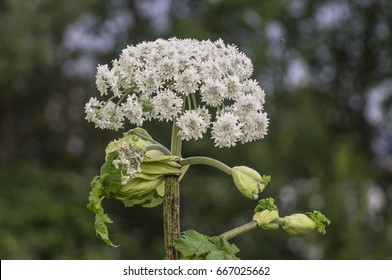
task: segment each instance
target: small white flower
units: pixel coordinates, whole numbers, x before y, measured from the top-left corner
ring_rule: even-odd
[[[216,121],[212,125],[212,137],[215,143],[215,146],[220,147],[228,147],[235,146],[237,141],[238,141],[242,134],[241,131],[242,124],[239,122],[239,118],[230,112],[227,112],[217,117]]]
[[[85,104],[85,108],[86,118],[88,121],[89,122],[94,122],[95,117],[96,119],[97,110],[102,106],[103,102],[101,102],[94,97],[91,97],[87,103]]]
[[[193,139],[196,140],[203,137],[203,135],[207,130],[209,126],[209,121],[210,115],[204,111],[204,113],[201,109],[196,111],[194,110],[187,110],[183,115],[179,117],[176,123],[180,130],[179,135],[182,140],[189,140]]]
[[[186,69],[181,73],[175,76],[175,82],[174,87],[176,91],[184,95],[188,95],[196,92],[199,86],[198,83],[200,79],[200,76],[194,69],[190,68],[191,69]]]
[[[266,136],[268,131],[269,120],[266,113],[253,113],[247,116],[249,118],[244,120],[244,124],[242,128],[243,132],[243,134],[241,137],[241,143],[245,143],[257,140],[264,138],[265,134]]]
[[[204,73],[204,77],[215,80],[220,80],[223,76],[225,72],[226,71],[221,71],[223,70],[217,62],[213,60],[211,60],[209,61],[204,63],[204,67],[203,71]]]
[[[173,79],[177,74],[179,70],[178,69],[178,65],[175,60],[174,62],[172,57],[163,57],[162,60],[161,58],[157,64],[157,67],[159,74],[162,79],[163,80],[167,81]]]
[[[107,83],[109,76],[110,78],[111,73],[108,67],[108,65],[104,64],[106,65],[98,65],[97,69],[96,80],[96,85],[98,90],[101,94],[102,95],[107,95],[109,86],[108,81]]]
[[[219,106],[223,102],[226,91],[225,85],[219,81],[209,78],[207,78],[204,83],[200,90],[203,102],[210,106],[215,107]]]
[[[245,118],[250,114],[262,110],[263,105],[262,104],[260,100],[255,96],[250,94],[245,94],[247,95],[242,95],[238,97],[232,106],[233,107],[233,111],[236,115],[240,117],[241,120]],[[248,120],[252,120],[250,119],[248,118]]]
[[[138,89],[146,94],[150,95],[161,87],[162,87],[162,82],[156,71],[152,69],[146,69],[146,70],[136,73],[135,80]]]
[[[139,58],[134,55],[134,48],[129,46],[127,48],[123,50],[118,61],[116,61],[116,71],[118,71],[120,77],[119,82],[123,88],[127,88],[135,83],[135,74],[142,70],[140,70],[143,64],[140,62]]]
[[[144,120],[143,113],[143,109],[141,105],[138,101],[137,97],[135,94],[131,94],[133,95],[127,96],[126,102],[125,102],[121,105],[121,109],[125,118],[127,118],[130,122],[130,123],[134,124],[138,126],[142,126]]]
[[[265,102],[265,94],[263,90],[261,88],[256,80],[247,80],[243,82],[243,83],[241,91],[245,94],[251,94],[255,96],[260,100],[261,104],[264,104]]]
[[[253,70],[253,66],[250,60],[245,54],[241,53],[236,53],[232,55],[231,66],[234,74],[238,76],[239,77],[241,81],[247,79],[252,76]]]
[[[196,111],[198,112],[203,119],[206,124],[207,129],[210,125],[211,121],[211,115],[206,107],[201,107],[203,108],[198,107]]]
[[[123,142],[120,147],[118,152],[118,156],[112,162],[116,169],[120,169],[121,173],[121,185],[127,185],[128,181],[137,175],[141,170],[140,166],[144,159],[145,151],[134,146]]]
[[[173,91],[168,89],[165,89],[158,92],[156,96],[153,97],[151,101],[153,108],[153,116],[158,119],[162,121],[163,119],[167,121],[172,120],[182,111],[183,99],[178,97]]]
[[[153,47],[151,49],[150,47],[150,52],[146,55],[144,59],[147,65],[155,67],[161,59],[162,57],[158,49]]]
[[[178,69],[181,71],[183,71],[188,68],[191,64],[190,62],[189,55],[183,54],[179,54],[174,58],[175,63],[178,65]]]
[[[117,61],[116,60],[112,63],[114,63],[114,67],[111,69],[108,68],[108,65],[99,65],[97,68],[96,83],[97,87],[101,94],[102,95],[107,95],[108,93],[108,88],[112,91],[114,96],[119,97],[121,92],[119,86],[119,77],[116,72],[116,65]]]
[[[226,85],[227,90],[226,93],[226,97],[229,99],[234,99],[239,95],[241,95],[242,85],[237,75],[229,75],[229,76],[225,78],[224,82]]]
[[[122,111],[118,108],[116,108],[116,106],[114,102],[111,101],[105,105],[98,111],[97,112],[96,122],[95,123],[99,128],[106,129],[119,130],[117,129],[123,128],[123,123],[124,117]]]

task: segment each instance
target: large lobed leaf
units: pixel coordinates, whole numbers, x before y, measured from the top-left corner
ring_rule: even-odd
[[[196,260],[238,260],[238,258],[234,255],[240,251],[234,244],[230,244],[227,240],[221,237],[215,236],[211,237],[201,234],[193,230],[189,230],[182,233],[180,237],[174,241],[174,247],[180,254],[181,259]]]

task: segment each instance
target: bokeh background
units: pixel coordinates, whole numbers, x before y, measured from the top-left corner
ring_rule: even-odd
[[[114,221],[110,228],[111,238],[120,248],[108,247],[94,235],[94,215],[86,209],[90,180],[97,174],[104,159],[104,149],[108,142],[123,133],[98,130],[84,119],[84,104],[92,96],[99,96],[95,86],[96,65],[109,63],[129,44],[169,37],[223,40],[227,43],[236,45],[252,59],[255,68],[254,75],[266,92],[266,110],[270,118],[269,135],[263,140],[229,149],[214,148],[210,139],[184,143],[183,156],[204,155],[214,157],[231,165],[247,165],[273,177],[263,196],[275,198],[282,215],[316,209],[322,211],[332,222],[324,236],[316,232],[304,237],[293,237],[282,231],[255,230],[232,240],[241,250],[238,256],[244,259],[391,259],[392,252],[392,2],[388,0],[327,1],[295,0],[290,1],[220,0],[30,0],[1,0],[0,8],[0,259],[163,259],[162,209],[124,208],[118,201],[106,201],[104,206]],[[250,220],[255,203],[240,195],[229,177],[210,167],[193,166],[182,182],[181,213],[182,230],[193,229],[208,235],[216,235]],[[165,144],[169,145],[170,125],[150,122],[147,127],[153,137]]]

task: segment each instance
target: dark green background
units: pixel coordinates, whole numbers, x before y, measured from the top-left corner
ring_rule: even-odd
[[[316,209],[322,211],[332,222],[325,236],[313,233],[305,237],[293,237],[282,231],[255,230],[232,240],[240,249],[239,257],[246,259],[388,259],[392,257],[392,107],[392,8],[389,0],[333,1],[178,0],[138,1],[60,0],[2,0],[0,7],[0,259],[163,259],[162,208],[146,209],[136,207],[125,209],[118,201],[106,201],[105,207],[115,222],[110,227],[112,240],[121,246],[117,248],[108,247],[94,235],[94,216],[86,208],[90,181],[103,162],[105,145],[112,139],[121,136],[122,132],[100,131],[84,120],[83,105],[90,97],[98,95],[94,78],[96,65],[110,62],[129,44],[169,37],[207,39],[223,39],[226,43],[235,44],[253,60],[255,76],[267,93],[265,109],[270,118],[269,133],[264,140],[228,149],[214,148],[210,139],[184,143],[183,156],[204,155],[214,157],[231,165],[247,165],[273,177],[264,195],[274,197],[282,215]],[[209,167],[194,166],[182,182],[181,213],[182,230],[193,229],[208,235],[216,235],[250,220],[255,203],[246,199],[237,190],[229,177]],[[146,127],[156,139],[168,146],[170,133],[170,124],[149,123]],[[286,44],[282,46],[280,38],[285,38]]]

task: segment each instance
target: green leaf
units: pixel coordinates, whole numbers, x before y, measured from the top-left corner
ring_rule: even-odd
[[[174,241],[174,246],[176,250],[180,253],[181,259],[196,260],[194,259],[217,260],[234,260],[239,259],[234,255],[240,251],[234,244],[230,244],[226,239],[217,236],[209,237],[199,233],[193,230],[189,230],[182,233],[180,237]]]
[[[95,226],[96,234],[108,245],[116,247],[110,240],[108,230],[106,224],[108,223],[112,223],[112,221],[104,211],[102,204],[102,200],[104,199],[103,194],[103,188],[101,180],[99,176],[97,176],[92,179],[91,186],[92,190],[90,191],[89,202],[87,208],[95,213]]]
[[[122,185],[121,184],[121,171],[115,167],[112,163],[113,159],[117,156],[117,152],[113,152],[108,155],[108,158],[102,166],[100,171],[100,175],[102,179],[102,184],[104,187],[104,194],[107,196],[112,196],[118,193],[118,191],[124,186]]]
[[[324,215],[319,211],[314,210],[313,212],[307,212],[306,215],[316,223],[317,230],[322,234],[326,234],[326,229],[325,231],[326,226],[329,226],[330,222],[330,220],[325,217],[327,216]]]
[[[140,196],[134,196],[130,198],[126,198],[122,199],[122,201],[125,207],[131,207],[135,205],[141,205],[142,207],[151,208],[155,207],[163,203],[163,198],[161,197],[155,197],[155,191],[152,191],[148,193]]]
[[[269,198],[261,199],[256,207],[255,206],[254,213],[261,212],[265,210],[276,211],[278,211],[278,209],[276,205],[275,204],[275,200],[271,197]]]

